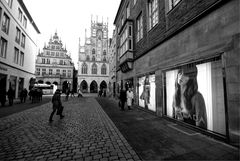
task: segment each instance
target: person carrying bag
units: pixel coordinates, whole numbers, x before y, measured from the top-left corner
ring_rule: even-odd
[[[53,106],[52,105],[53,110],[50,116],[49,121],[50,122],[51,122],[54,120],[52,119],[54,114],[56,111],[57,110],[58,110],[57,113],[57,115],[60,115],[60,119],[61,119],[65,116],[62,115],[63,108],[61,100],[61,93],[59,89],[57,89],[52,98],[52,102]]]

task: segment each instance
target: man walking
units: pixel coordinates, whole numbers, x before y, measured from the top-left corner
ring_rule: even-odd
[[[54,120],[52,119],[54,114],[56,111],[57,110],[58,110],[57,115],[60,115],[60,119],[61,119],[65,116],[62,115],[63,105],[62,107],[61,97],[61,93],[59,89],[57,89],[52,98],[52,102],[53,106],[52,105],[53,110],[50,116],[49,121],[50,122],[51,122]]]
[[[121,88],[120,95],[121,109],[123,112],[124,110],[124,108],[126,100],[126,91],[122,89]]]

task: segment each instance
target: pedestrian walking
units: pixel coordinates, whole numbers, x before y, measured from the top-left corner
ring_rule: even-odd
[[[7,93],[9,102],[9,106],[12,106],[13,105],[14,93],[15,95],[14,91],[10,85],[8,92]]]
[[[5,106],[6,98],[6,89],[1,89],[0,92],[0,98],[1,106],[4,107]]]
[[[25,104],[26,101],[26,97],[27,99],[28,92],[26,88],[24,88],[23,91],[23,101]]]
[[[127,102],[128,110],[131,110],[133,100],[134,96],[133,92],[131,88],[129,88],[126,95],[127,95]]]
[[[122,89],[121,89],[120,93],[120,97],[119,97],[121,104],[120,102],[121,110],[124,111],[124,108],[126,100],[126,91]]]
[[[63,108],[61,100],[61,93],[59,89],[57,89],[54,94],[52,98],[52,102],[53,106],[52,105],[53,110],[50,116],[49,121],[50,122],[51,122],[54,120],[52,119],[54,114],[56,111],[57,110],[58,110],[57,115],[60,115],[60,119],[61,119],[65,116],[62,115]]]

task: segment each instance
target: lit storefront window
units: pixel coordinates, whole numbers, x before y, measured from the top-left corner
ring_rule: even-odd
[[[138,80],[138,84],[139,106],[143,107],[144,108],[148,109],[152,111],[156,111],[156,104],[155,90],[156,86],[155,85],[155,75],[153,74],[151,75],[149,75],[141,77]]]
[[[219,60],[207,61],[209,62],[200,63],[188,64],[165,72],[165,99],[166,115],[177,120],[182,121],[187,123],[198,127],[216,132],[224,135],[226,134],[225,119],[224,93],[221,61]]]

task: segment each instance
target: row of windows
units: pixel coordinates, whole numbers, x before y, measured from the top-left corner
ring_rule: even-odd
[[[26,37],[22,32],[21,34],[21,30],[17,27],[16,28],[16,32],[15,43],[16,41],[19,45],[21,40],[21,47],[25,48],[25,45]]]
[[[54,75],[53,74],[57,75],[61,75],[61,70],[60,69],[56,69],[55,71],[52,69],[48,69],[48,73],[47,74],[47,69],[42,69],[42,75],[48,75],[46,74],[50,75]],[[62,70],[62,76],[67,77],[65,76],[70,77],[72,76],[72,71],[70,70]],[[36,75],[40,75],[41,73],[41,69],[40,68],[36,68]]]
[[[24,66],[24,53],[21,51],[16,47],[14,49],[14,56],[13,61],[15,64],[19,64],[20,66]],[[5,58],[6,58],[7,51],[8,41],[2,37],[1,36],[0,45],[0,57]]]
[[[23,13],[19,7],[18,10],[18,19],[23,25],[25,29],[27,26],[27,19],[23,14]]]
[[[88,54],[86,57],[87,62],[88,61],[90,61],[90,56]],[[95,56],[92,56],[92,61],[96,61],[96,60]],[[104,56],[103,61],[106,62],[106,57],[105,58]]]
[[[128,24],[124,29],[122,32],[122,33],[120,37],[120,55],[119,53],[120,57],[127,51],[130,50],[132,50],[132,25],[130,24]]]
[[[60,52],[55,52],[51,51],[50,53],[50,51],[46,51],[46,55],[48,56],[52,56],[55,57],[53,56],[60,57],[58,56],[64,57],[64,53],[63,52],[59,53]]]
[[[86,63],[82,64],[82,74],[88,74],[88,67]],[[107,68],[106,64],[103,64],[101,68],[101,73],[102,75],[106,75],[107,72]],[[95,64],[93,64],[91,68],[91,73],[93,74],[97,74],[97,65]]]
[[[24,54],[21,50],[20,52],[19,49],[15,47],[14,50],[14,58],[13,62],[16,64],[20,64],[18,65],[22,66],[24,65]]]
[[[149,0],[148,3],[148,30],[150,30],[155,26],[158,24],[159,20],[159,7],[158,0]],[[140,13],[136,20],[137,28],[136,42],[140,41],[143,37],[143,22],[142,13]],[[168,5],[168,10],[170,10],[174,8],[181,0],[166,0],[169,6]],[[129,4],[127,4],[126,9],[126,17],[127,19],[130,15],[130,9]],[[124,21],[124,17],[122,15],[121,21],[121,25],[123,25]],[[134,6],[135,4],[137,0],[134,0]],[[119,34],[119,29],[121,28],[118,28],[118,32]]]
[[[59,60],[59,62],[57,62],[57,59],[53,59],[52,65],[53,64],[65,65],[69,65],[72,63],[69,61],[63,60]],[[51,63],[50,59],[46,58],[48,59],[42,58],[42,64],[51,64]]]
[[[92,49],[92,54],[95,54],[96,52],[95,48]],[[106,50],[104,50],[103,53],[103,55],[106,55]]]

